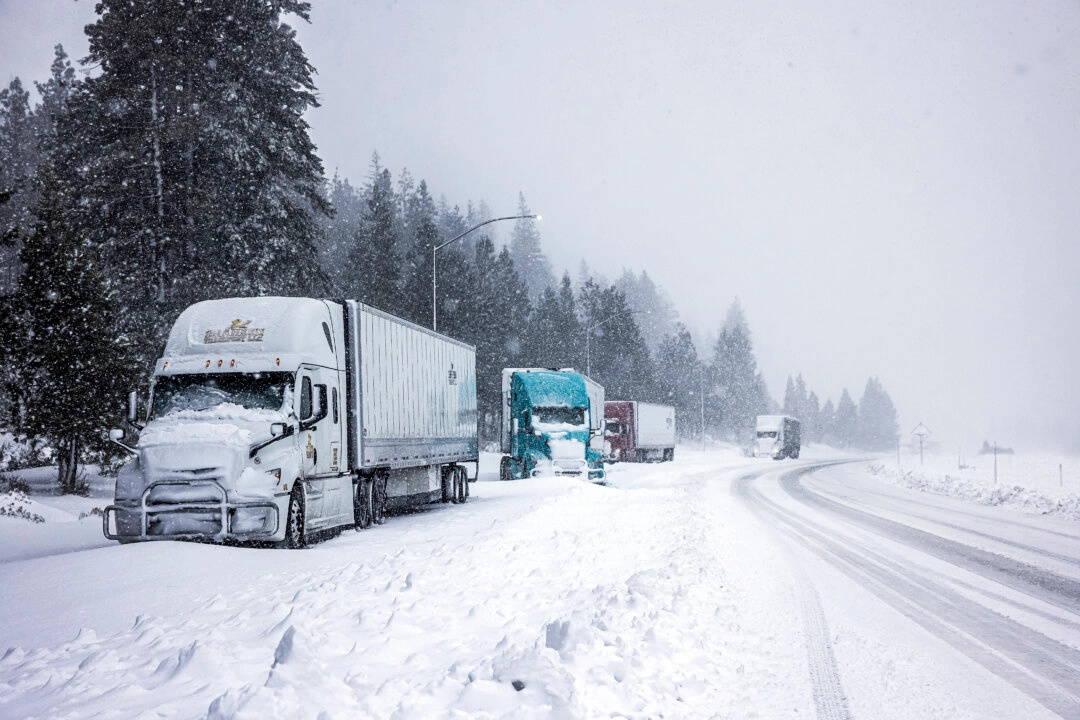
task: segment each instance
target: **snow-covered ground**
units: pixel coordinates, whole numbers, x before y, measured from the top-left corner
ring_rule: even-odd
[[[465,506],[435,505],[362,532],[349,531],[307,550],[292,551],[167,542],[120,546],[102,540],[99,517],[77,520],[79,513],[108,502],[100,482],[87,499],[36,497],[34,507],[60,507],[68,519],[37,524],[0,516],[0,718],[531,718],[658,717],[793,718],[814,716],[820,693],[814,656],[808,654],[807,595],[801,574],[832,583],[830,572],[791,562],[792,550],[738,494],[751,472],[762,482],[834,452],[810,447],[799,462],[746,459],[733,449],[678,448],[675,463],[612,466],[607,488],[565,478],[498,482],[496,456],[484,455],[480,480]],[[820,604],[834,630],[821,635],[834,652],[847,704],[856,717],[943,717],[1048,716],[1044,708],[871,598],[825,596]],[[857,465],[841,476],[844,488],[880,483]],[[893,486],[889,493],[918,494]]]
[[[1080,457],[1049,454],[998,454],[997,459],[997,479],[995,483],[994,455],[979,455],[963,459],[962,467],[959,457],[925,454],[921,463],[918,456],[902,454],[898,463],[895,456],[887,457],[868,466],[868,471],[886,481],[914,489],[961,498],[987,505],[1004,505],[1030,513],[1056,515],[1080,521]]]

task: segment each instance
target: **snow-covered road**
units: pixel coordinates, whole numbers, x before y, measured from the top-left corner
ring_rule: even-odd
[[[558,478],[501,483],[485,472],[466,506],[433,506],[364,532],[349,532],[304,551],[245,549],[186,543],[156,543],[92,548],[0,563],[0,718],[178,718],[790,717],[962,718],[1078,716],[1080,532],[1075,524],[934,497],[883,484],[866,473],[861,463],[828,466],[817,460],[779,463],[681,450],[675,464],[613,467],[608,488]]]

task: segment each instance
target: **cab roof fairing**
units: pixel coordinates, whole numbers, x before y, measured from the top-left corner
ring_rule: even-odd
[[[164,354],[155,369],[157,374],[175,374],[199,371],[239,371],[296,370],[302,362],[336,368],[339,363],[323,328],[325,322],[335,343],[340,335],[340,315],[331,312],[330,303],[318,299],[282,297],[255,297],[251,298],[232,298],[199,302],[185,309],[174,323],[168,338]],[[224,361],[221,368],[216,364],[219,359]],[[168,362],[170,367],[163,369],[163,362]],[[211,360],[211,366],[206,368],[206,360]],[[234,358],[237,365],[228,367]]]
[[[536,371],[524,373],[514,373],[514,381],[529,398],[531,407],[588,407],[589,403],[584,380],[581,375],[575,372],[549,371]]]

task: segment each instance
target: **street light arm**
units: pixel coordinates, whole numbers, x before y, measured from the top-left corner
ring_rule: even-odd
[[[441,244],[437,245],[433,245],[432,256],[432,329],[437,331],[437,290],[436,257],[437,251],[458,240],[481,227],[494,222],[507,220],[522,219],[540,219],[540,215],[536,214],[506,216],[487,220],[476,225],[470,228]]]
[[[514,216],[508,216],[490,219],[480,223],[468,229],[447,241],[433,248],[433,252],[443,248],[468,234],[490,223],[507,220],[522,219],[538,219],[540,215],[518,215]]]

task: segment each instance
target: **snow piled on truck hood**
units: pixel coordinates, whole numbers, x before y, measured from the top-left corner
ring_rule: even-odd
[[[246,447],[262,438],[269,437],[270,424],[289,421],[285,412],[260,409],[248,409],[236,404],[226,403],[211,409],[196,411],[187,410],[174,412],[153,421],[142,431],[139,440],[139,448],[176,444],[211,443]]]

